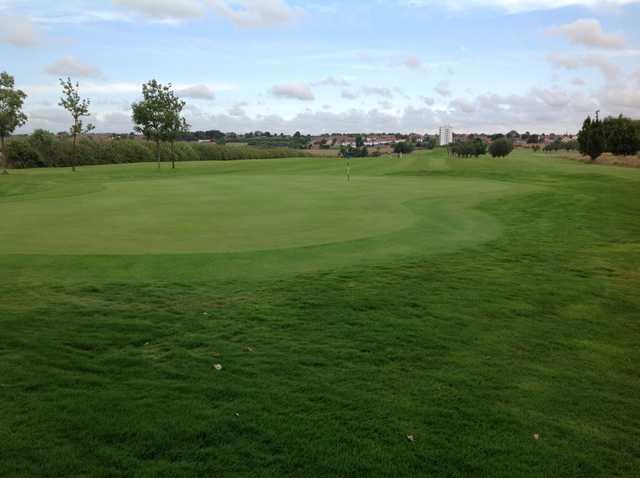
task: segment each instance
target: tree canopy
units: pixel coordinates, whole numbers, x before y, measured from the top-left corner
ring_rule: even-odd
[[[143,99],[132,105],[134,127],[135,131],[143,134],[147,140],[156,142],[156,154],[158,169],[160,165],[160,143],[164,141],[172,142],[179,136],[184,133],[188,126],[181,115],[183,109],[186,103],[179,98],[172,89],[172,84],[162,85],[154,79],[142,85]]]
[[[25,124],[27,120],[27,116],[23,113],[22,108],[27,95],[21,90],[15,88],[15,78],[6,72],[0,72],[0,147],[2,155],[2,163],[3,171],[6,175],[8,162],[7,153],[5,147],[5,138],[13,133],[15,129]]]
[[[492,157],[505,157],[509,155],[513,150],[513,143],[509,140],[505,138],[499,138],[492,142],[489,147],[489,152]]]

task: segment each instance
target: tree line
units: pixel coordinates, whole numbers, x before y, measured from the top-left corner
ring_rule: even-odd
[[[640,149],[640,120],[633,120],[622,115],[615,117],[606,117],[603,121],[599,117],[599,112],[596,112],[595,119],[592,119],[589,115],[584,121],[582,127],[578,135],[578,145],[580,153],[591,158],[592,161],[596,159],[603,153],[608,152],[617,155],[636,155]]]
[[[79,138],[75,146],[72,141],[40,128],[27,137],[13,140],[7,143],[6,150],[10,167],[15,169],[53,167],[68,167],[107,164],[157,162],[158,154],[155,143],[130,139],[115,139],[108,141],[95,141],[85,137]],[[197,143],[177,142],[173,145],[163,142],[159,148],[160,161],[164,162],[264,159],[304,156],[306,153],[285,148],[259,148],[236,145],[220,145],[209,143]]]
[[[174,169],[176,160],[175,143],[179,137],[189,132],[189,125],[181,114],[186,104],[174,92],[171,84],[163,85],[154,79],[142,85],[142,100],[132,104],[132,118],[135,131],[142,134],[146,140],[155,144],[155,158],[160,169],[162,144],[169,144],[171,162]],[[17,128],[26,124],[27,118],[22,109],[27,96],[25,92],[15,87],[15,79],[5,71],[0,76],[0,141],[3,171],[6,175],[10,154],[7,149],[6,140]],[[71,136],[71,155],[61,162],[68,163],[74,172],[78,161],[78,153],[79,139],[94,129],[93,125],[84,123],[83,118],[90,116],[89,108],[90,100],[80,96],[78,83],[68,78],[66,80],[60,79],[62,94],[59,105],[69,112],[72,122],[69,132]],[[36,149],[30,152],[28,143],[13,147],[14,153],[20,155],[15,164],[23,164],[33,161],[37,155],[43,152]]]

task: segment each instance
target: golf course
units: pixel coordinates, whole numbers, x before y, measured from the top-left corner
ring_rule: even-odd
[[[0,178],[0,465],[4,477],[42,476],[123,477],[209,477],[638,476],[640,454],[640,169],[591,164],[521,148],[504,159],[448,159],[446,150],[439,148],[406,155],[351,159],[348,179],[346,160],[326,157],[259,160],[178,162],[176,169],[147,163],[94,166],[14,170]]]

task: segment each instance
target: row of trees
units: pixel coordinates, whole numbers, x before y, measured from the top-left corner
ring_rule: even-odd
[[[509,139],[503,136],[492,141],[487,148],[486,142],[479,138],[457,142],[449,146],[448,150],[453,156],[465,158],[476,157],[487,154],[487,151],[493,157],[507,157],[513,150],[513,142]]]
[[[132,105],[132,115],[135,131],[143,134],[145,138],[155,144],[155,152],[158,168],[160,168],[161,143],[168,142],[173,152],[177,138],[188,133],[189,126],[182,115],[185,104],[174,92],[171,84],[163,85],[155,80],[151,80],[142,86],[142,100]],[[22,110],[27,96],[25,92],[15,87],[15,79],[5,71],[0,76],[0,140],[3,174],[7,173],[8,162],[6,144],[6,138],[27,121],[27,117]],[[85,124],[83,118],[90,116],[89,108],[90,100],[79,96],[79,83],[73,83],[69,77],[65,80],[60,79],[62,94],[59,104],[70,113],[72,120],[70,131],[72,142],[72,155],[71,168],[75,171],[77,160],[78,139],[95,128],[91,123]],[[172,167],[175,168],[175,154],[172,154]]]
[[[599,119],[599,112],[596,112],[595,119],[592,119],[589,115],[584,122],[582,128],[578,134],[578,141],[579,151],[584,155],[588,156],[593,160],[597,159],[602,153],[609,152],[618,155],[636,155],[640,149],[640,121],[631,119],[621,115],[617,117],[608,117],[603,120]]]

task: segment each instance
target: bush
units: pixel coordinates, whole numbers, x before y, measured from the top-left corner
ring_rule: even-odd
[[[635,155],[640,149],[640,137],[633,120],[620,115],[619,117],[607,117],[602,123],[605,146],[605,151],[610,152],[616,155]]]
[[[492,157],[505,157],[509,155],[513,150],[513,143],[509,140],[505,138],[499,138],[492,142],[489,148],[489,152]]]
[[[144,144],[138,141],[132,140],[116,140],[99,143],[99,164],[122,163],[128,163],[149,162],[154,160],[154,156],[148,147]]]
[[[344,157],[368,157],[369,153],[368,148],[363,146],[359,147],[348,146],[346,147],[342,146],[340,151],[340,155]]]
[[[56,167],[67,167],[73,164],[73,144],[68,137],[60,138],[46,130],[37,130],[26,140],[13,140],[7,145],[10,166],[17,168]],[[215,144],[196,144],[184,142],[175,142],[173,152],[170,144],[161,143],[160,154],[162,162],[171,162],[175,155],[175,161],[183,161],[265,159],[309,156],[301,151],[284,148],[259,148],[244,146],[223,146]],[[155,161],[155,143],[130,139],[114,139],[106,141],[99,141],[86,138],[82,138],[78,141],[75,162],[77,166],[88,165],[150,162]]]
[[[10,167],[17,169],[42,167],[44,164],[37,150],[33,147],[29,141],[19,140],[12,140],[6,143],[6,149],[7,161]]]
[[[451,152],[456,156],[461,157],[472,157],[470,156],[478,157],[487,153],[486,144],[480,139],[477,138],[472,140],[460,142],[455,143],[451,148]]]
[[[415,149],[415,145],[414,144],[409,142],[404,141],[402,142],[396,143],[394,146],[394,153],[399,154],[408,154],[412,153]]]

